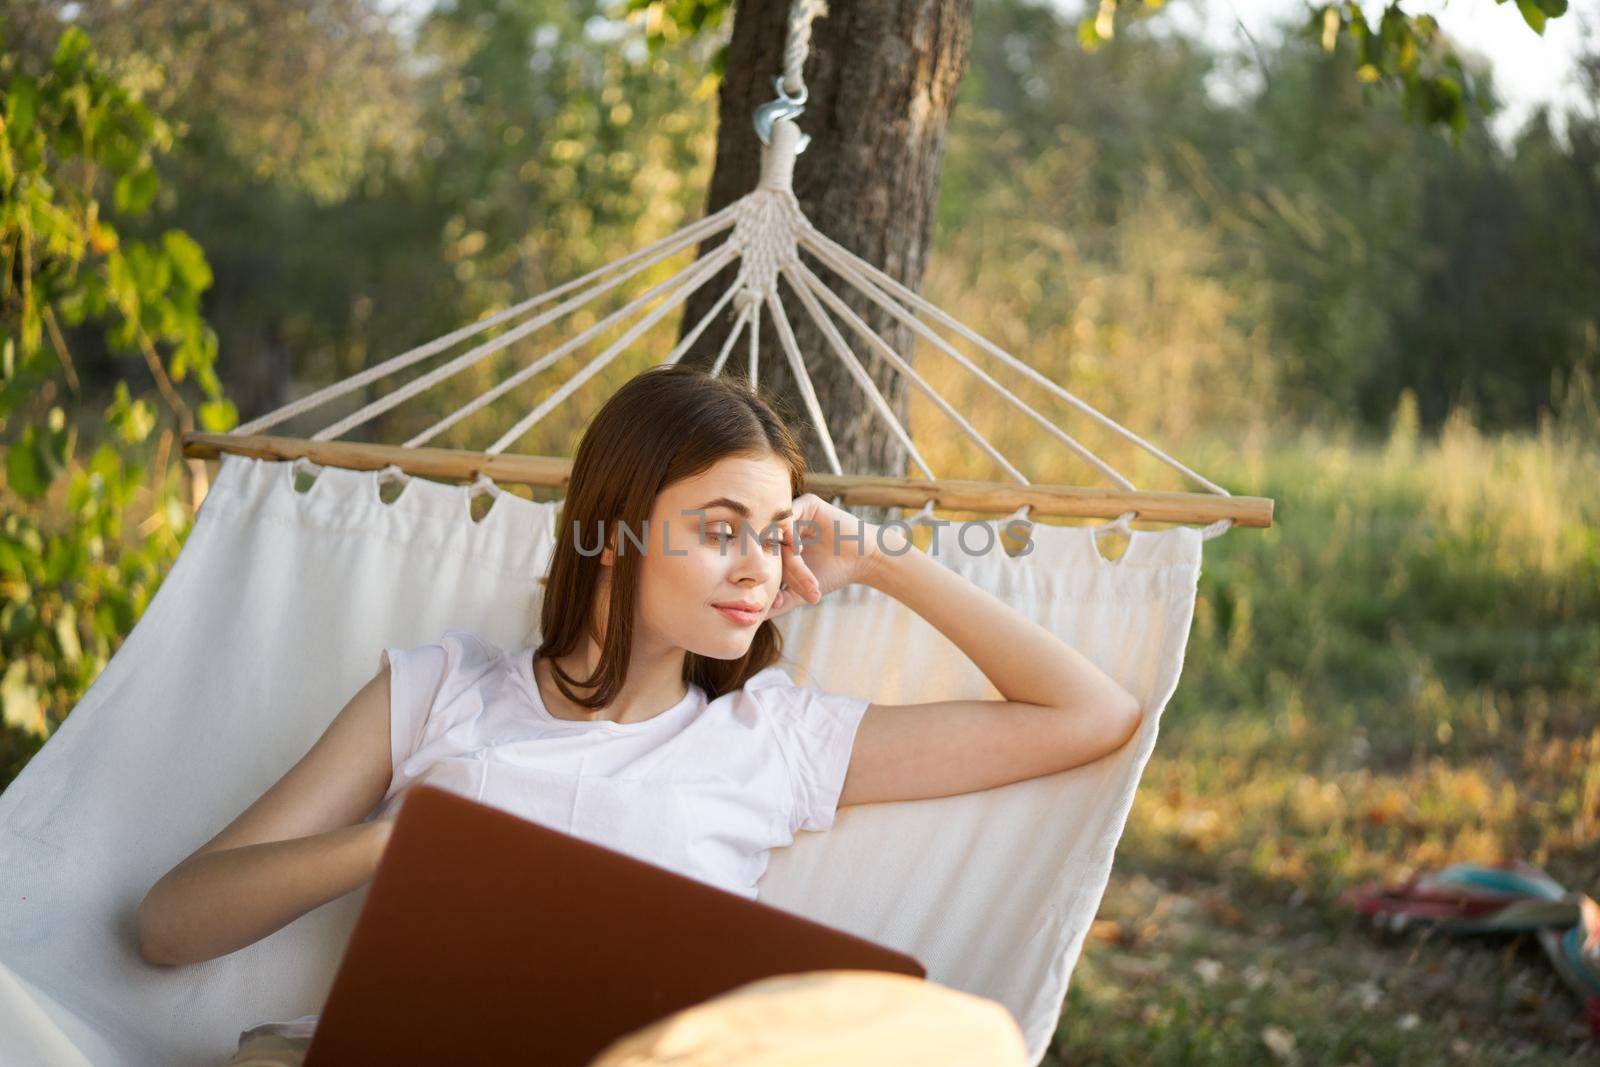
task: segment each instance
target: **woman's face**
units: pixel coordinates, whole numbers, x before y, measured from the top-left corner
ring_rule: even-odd
[[[658,494],[649,520],[648,544],[640,572],[635,635],[714,659],[736,659],[744,655],[778,594],[783,562],[781,547],[793,501],[789,468],[777,455],[769,454],[725,457],[704,472],[671,485]],[[718,606],[745,605],[750,612],[720,610]],[[625,551],[638,551],[633,542],[627,542]]]

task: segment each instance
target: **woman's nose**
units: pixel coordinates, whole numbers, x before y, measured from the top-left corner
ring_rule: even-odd
[[[733,566],[736,580],[748,583],[761,584],[771,580],[773,576],[781,574],[782,564],[781,554],[774,552],[754,538],[745,538],[741,546],[741,550],[735,553]]]

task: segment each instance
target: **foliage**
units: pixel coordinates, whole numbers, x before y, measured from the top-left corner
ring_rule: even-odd
[[[1373,101],[1344,72],[1355,44],[1344,38],[1331,55],[1289,30],[1247,61],[1137,26],[1090,54],[1078,47],[1070,23],[1048,8],[1015,2],[978,9],[972,61],[950,128],[928,287],[974,325],[1061,379],[1089,386],[1102,406],[1166,440],[1189,431],[1171,420],[1236,426],[1241,404],[1300,423],[1356,424],[1380,431],[1404,389],[1415,394],[1424,426],[1436,430],[1456,406],[1468,406],[1488,429],[1524,427],[1559,406],[1574,381],[1600,370],[1600,112],[1580,107],[1563,116],[1536,115],[1517,139],[1503,145],[1491,131],[1493,97],[1476,100],[1457,147],[1412,122],[1397,99]],[[1593,99],[1600,60],[1581,63],[1582,95]],[[1239,76],[1234,61],[1271,70],[1267,82]]]
[[[1525,433],[1486,436],[1458,410],[1435,439],[1419,434],[1415,400],[1403,399],[1386,440],[1365,443],[1346,434],[1292,433],[1252,445],[1219,438],[1193,458],[1233,490],[1276,497],[1280,523],[1264,533],[1233,533],[1208,544],[1182,682],[1168,708],[1118,855],[1117,868],[1070,993],[1061,1033],[1062,1062],[1583,1062],[1593,1051],[1578,1007],[1531,938],[1385,943],[1335,902],[1343,887],[1455,862],[1532,861],[1575,890],[1600,891],[1600,502],[1589,488],[1600,475],[1600,407],[1589,405]]]
[[[1343,35],[1356,41],[1354,76],[1364,84],[1379,83],[1400,93],[1408,114],[1426,125],[1443,125],[1459,138],[1467,120],[1471,85],[1462,63],[1431,15],[1406,13],[1397,0],[1386,4],[1373,25],[1358,0],[1345,0],[1313,7],[1305,32],[1332,53]],[[721,25],[731,5],[730,0],[627,0],[628,12],[646,12],[648,40],[652,48]],[[1114,38],[1119,18],[1141,20],[1166,7],[1166,0],[1097,0],[1077,23],[1076,38],[1083,49],[1092,53]],[[1514,0],[1529,26],[1541,35],[1547,19],[1565,14],[1568,0]],[[720,75],[726,48],[716,56],[716,73]]]
[[[153,464],[146,456],[159,413],[119,378],[106,396],[91,393],[98,382],[81,377],[71,341],[93,334],[107,352],[137,357],[185,429],[193,423],[178,384],[192,378],[201,395],[199,422],[206,430],[223,431],[237,419],[216,372],[216,338],[200,315],[200,294],[212,284],[211,270],[199,246],[181,230],[169,230],[149,241],[124,238],[111,219],[144,213],[160,190],[153,159],[172,145],[171,131],[122,83],[103,70],[81,29],[63,31],[45,71],[25,72],[15,53],[0,53],[0,93],[4,99],[4,132],[0,147],[0,422],[5,444],[0,543],[0,699],[5,725],[0,764],[13,764],[63,718],[133,626],[169,566],[190,523],[182,492],[168,477],[173,431],[162,431]]]
[[[1398,90],[1407,115],[1427,126],[1446,126],[1458,141],[1466,126],[1474,87],[1463,64],[1432,15],[1406,13],[1398,0],[1384,4],[1374,23],[1359,0],[1342,0],[1313,6],[1303,32],[1332,54],[1344,37],[1355,44],[1352,56],[1355,76],[1362,83]],[[1076,36],[1085,49],[1092,51],[1113,38],[1119,14],[1142,18],[1165,6],[1165,0],[1099,0],[1092,13],[1079,21]],[[1515,0],[1530,28],[1542,35],[1546,19],[1565,14],[1568,0]]]
[[[642,15],[646,41],[652,56],[660,54],[666,47],[683,39],[719,30],[727,20],[732,7],[730,0],[626,0],[625,10],[629,16]],[[709,63],[709,72],[719,80],[725,72],[727,44],[723,43],[717,49]]]
[[[94,40],[97,54],[112,62],[119,80],[172,125],[188,154],[231,164],[227,178],[248,186],[289,188],[320,205],[344,201],[367,177],[375,158],[416,149],[417,117],[396,20],[365,0],[139,0],[74,0],[69,4],[37,0],[18,0],[9,6],[11,36],[19,56],[47,56],[67,19]]]

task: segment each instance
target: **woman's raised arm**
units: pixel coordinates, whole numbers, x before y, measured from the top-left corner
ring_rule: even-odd
[[[814,521],[810,537],[796,533],[798,555],[785,548],[785,578],[804,601],[816,604],[827,591],[858,581],[895,597],[930,623],[966,654],[1002,695],[1002,700],[955,700],[906,705],[870,705],[859,725],[839,805],[917,799],[975,791],[1064,770],[1102,757],[1128,743],[1143,718],[1137,700],[1089,660],[1039,624],[916,548],[895,527],[877,527],[808,494],[795,500],[796,527]]]
[[[153,964],[179,964],[214,958],[253,943],[313,909],[370,881],[387,841],[391,820],[362,821],[385,795],[391,775],[389,670],[385,667],[349,700],[308,753],[231,823],[155,883],[138,906],[136,917],[141,956]]]

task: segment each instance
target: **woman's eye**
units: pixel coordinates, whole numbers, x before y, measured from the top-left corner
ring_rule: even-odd
[[[708,541],[724,545],[738,536],[737,530],[727,523],[723,523],[705,528],[705,536]],[[786,542],[786,535],[781,531],[773,531],[760,541],[772,552],[781,552],[782,547]]]

